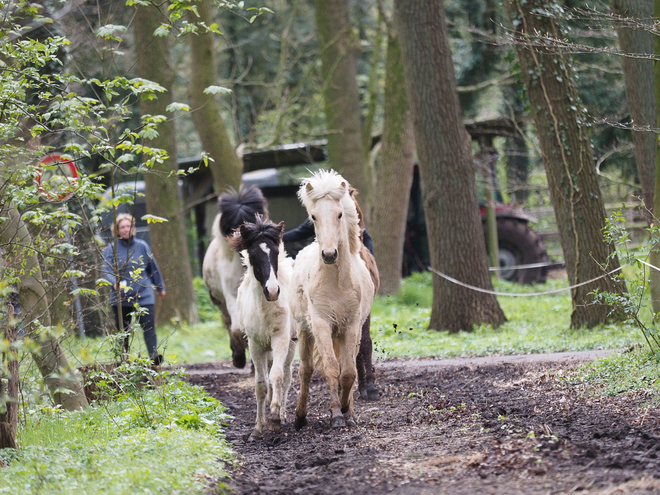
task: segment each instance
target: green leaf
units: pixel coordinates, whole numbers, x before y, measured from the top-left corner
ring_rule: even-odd
[[[166,111],[171,112],[182,111],[186,111],[186,112],[190,111],[190,109],[189,105],[183,103],[173,102],[166,107]]]
[[[213,85],[204,89],[204,94],[228,94],[232,93],[232,90],[224,87]]]
[[[142,220],[146,220],[148,224],[157,223],[161,223],[168,222],[168,219],[161,217],[149,214],[146,214],[141,217]]]

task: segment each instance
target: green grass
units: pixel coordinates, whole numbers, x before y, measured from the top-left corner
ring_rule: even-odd
[[[621,353],[614,353],[598,360],[583,365],[564,378],[573,385],[582,386],[587,394],[593,396],[612,396],[634,392],[643,395],[642,403],[646,406],[660,407],[660,356],[654,356],[648,348],[643,346],[636,346]]]
[[[592,329],[570,330],[571,301],[569,291],[549,295],[526,297],[513,297],[499,296],[498,300],[509,321],[496,329],[485,326],[476,328],[471,332],[452,333],[428,329],[431,300],[431,273],[417,273],[404,281],[398,293],[394,296],[376,298],[372,312],[372,337],[378,357],[382,359],[397,358],[436,358],[509,354],[518,354],[584,350],[602,348],[609,349],[622,348],[638,342],[642,339],[641,333],[633,327],[624,325],[605,325]],[[497,292],[520,293],[543,292],[565,287],[566,281],[552,280],[543,285],[526,286],[500,281],[494,283]]]
[[[398,293],[393,296],[377,296],[372,307],[372,335],[377,359],[410,358],[446,358],[450,357],[537,353],[549,352],[623,348],[642,341],[642,336],[638,329],[625,325],[603,325],[594,329],[570,330],[571,301],[569,292],[530,297],[513,297],[499,296],[498,300],[509,321],[496,329],[485,326],[476,328],[471,332],[450,333],[428,329],[432,302],[431,273],[416,273],[404,280]],[[196,325],[160,326],[157,330],[160,345],[164,347],[167,362],[182,364],[212,362],[231,359],[228,334],[221,322],[220,313],[211,303],[200,279],[196,279],[198,305],[203,322]],[[94,360],[111,361],[110,346],[102,339],[68,339],[64,345],[75,363],[84,364]],[[543,285],[527,286],[495,280],[495,288],[498,292],[517,293],[543,292],[568,286],[566,280],[550,280]],[[132,352],[147,355],[141,334],[136,334],[132,340]]]
[[[18,431],[19,450],[2,450],[0,454],[10,466],[0,470],[0,493],[22,494],[43,493],[80,494],[187,493],[206,493],[213,483],[226,477],[223,466],[234,461],[232,451],[223,438],[221,425],[225,417],[222,406],[196,387],[177,382],[160,389],[145,392],[116,402],[98,403],[80,412],[67,412],[47,407],[24,409],[22,415],[26,422]],[[146,406],[146,417],[137,412],[139,402]],[[148,427],[143,421],[148,417]]]

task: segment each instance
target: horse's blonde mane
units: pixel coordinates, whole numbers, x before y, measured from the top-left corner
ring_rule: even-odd
[[[349,186],[348,181],[335,171],[322,169],[312,174],[312,176],[303,180],[297,194],[304,207],[309,211],[315,202],[323,198],[327,198],[339,202],[343,209],[349,228],[349,249],[352,254],[358,254],[361,248],[359,217],[355,203],[349,193]],[[311,188],[306,187],[310,184]]]

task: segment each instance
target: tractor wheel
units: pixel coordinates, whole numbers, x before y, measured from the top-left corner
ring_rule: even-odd
[[[547,251],[539,235],[530,228],[527,222],[511,218],[497,218],[497,225],[498,243],[499,247],[500,275],[503,279],[524,284],[541,283],[546,281],[548,270],[547,266],[517,270],[514,266],[546,262],[548,261]]]

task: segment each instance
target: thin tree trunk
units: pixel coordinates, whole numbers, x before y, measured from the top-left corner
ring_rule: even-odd
[[[656,100],[654,92],[654,60],[633,58],[624,54],[635,54],[651,55],[654,51],[654,35],[647,30],[624,27],[617,28],[620,48],[624,55],[623,60],[623,69],[627,102],[631,118],[636,126],[646,126],[655,127],[656,117]],[[633,130],[632,135],[636,161],[644,203],[650,211],[653,207],[653,195],[655,168],[656,142],[657,137],[655,133],[648,131],[637,131]],[[653,0],[613,0],[612,5],[614,12],[631,20],[652,26],[653,8]],[[649,222],[651,217],[647,215]]]
[[[519,58],[538,135],[567,270],[569,281],[572,285],[602,276],[604,266],[609,271],[619,267],[618,257],[608,258],[614,251],[614,246],[603,241],[602,230],[605,225],[606,215],[593,157],[593,153],[585,123],[585,117],[575,85],[573,72],[567,56],[546,46],[527,47],[520,41],[515,47]],[[616,283],[610,276],[572,290],[572,303],[571,328],[593,327],[608,320],[609,306],[593,304],[593,297],[589,293],[596,289],[605,292],[618,293],[625,289],[623,284]],[[507,8],[512,23],[525,41],[531,41],[537,33],[554,37],[562,36],[554,17],[536,16],[533,12],[552,11],[549,0],[508,0]]]
[[[393,32],[388,37],[385,82],[384,117],[382,143],[376,170],[376,191],[370,232],[373,238],[375,255],[380,275],[379,294],[393,294],[398,290],[402,276],[402,263],[407,215],[413,174],[415,144],[413,132],[412,115],[407,102],[403,61],[398,40]]]
[[[443,2],[438,0],[394,0],[394,19],[402,51],[408,97],[414,118],[414,130],[422,181],[422,192],[429,241],[430,257],[433,268],[466,284],[487,289],[492,288],[477,197],[475,172],[470,146],[470,140],[462,121],[454,70],[447,32]],[[456,332],[461,330],[470,331],[476,324],[489,324],[496,328],[506,320],[495,296],[475,291],[453,283],[434,274],[433,281],[433,301],[430,328]]]
[[[213,95],[203,94],[206,88],[213,85],[216,72],[212,33],[202,33],[190,36],[191,44],[191,64],[190,95],[193,108],[192,113],[193,121],[203,147],[213,160],[208,162],[213,178],[215,191],[221,192],[226,190],[230,187],[238,190],[242,179],[243,164],[235,150],[217,104]],[[207,25],[213,24],[212,11],[212,4],[210,0],[203,0],[197,6],[199,17],[191,16],[193,22],[203,22]]]
[[[53,396],[54,401],[68,410],[76,410],[88,405],[82,386],[68,362],[57,338],[41,335],[38,324],[47,327],[51,326],[47,295],[42,284],[43,277],[36,254],[30,250],[32,240],[27,228],[16,209],[10,205],[4,205],[0,211],[0,216],[9,218],[0,224],[0,244],[9,244],[8,253],[20,249],[24,250],[21,256],[25,263],[24,269],[18,286],[23,318],[26,334],[39,343],[39,350],[31,354]]]
[[[1,357],[0,366],[0,449],[8,448],[17,449],[16,434],[18,415],[19,365],[17,351],[11,348]],[[17,340],[17,330],[16,325],[12,325],[10,321],[14,316],[14,307],[8,302],[4,326],[4,339],[11,344]]]
[[[168,159],[154,165],[152,170],[160,173],[145,173],[147,209],[149,213],[167,218],[168,222],[152,224],[149,229],[152,249],[161,270],[166,286],[166,297],[162,303],[156,305],[156,320],[161,323],[168,322],[173,316],[190,323],[198,323],[198,316],[186,241],[184,221],[176,176],[165,177],[177,168],[176,132],[173,120],[169,119],[158,126],[158,136],[150,141],[147,145],[167,151]],[[163,19],[157,7],[151,5],[144,7],[137,7],[134,22],[135,41],[138,73],[140,77],[153,81],[166,88],[167,92],[152,100],[142,99],[139,104],[142,115],[167,115],[166,107],[171,102],[173,69],[170,65],[167,38],[152,35]]]
[[[328,132],[328,153],[331,166],[349,181],[360,193],[362,209],[368,215],[372,205],[368,164],[364,159],[362,151],[362,138],[360,108],[357,80],[357,55],[359,51],[359,43],[350,20],[349,9],[349,0],[315,0],[316,24],[321,54],[326,120]]]

